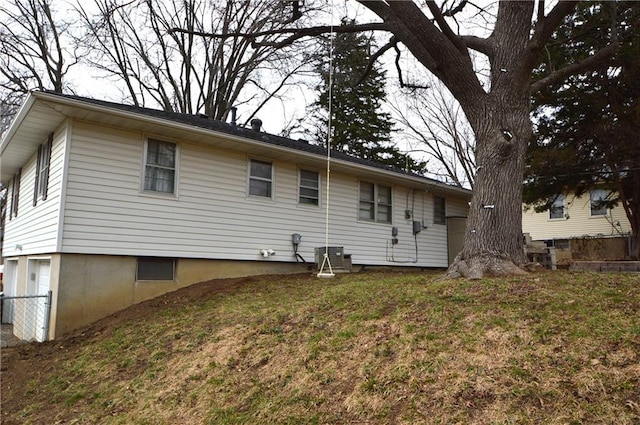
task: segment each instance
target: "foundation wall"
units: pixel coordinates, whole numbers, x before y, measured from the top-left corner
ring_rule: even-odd
[[[57,299],[57,309],[55,325],[52,329],[52,338],[58,337],[82,326],[86,325],[132,305],[193,284],[214,279],[238,277],[267,274],[282,274],[299,273],[305,269],[295,263],[236,261],[187,259],[177,259],[176,281],[136,281],[137,257],[64,254],[60,258],[59,279],[59,292],[53,296]]]

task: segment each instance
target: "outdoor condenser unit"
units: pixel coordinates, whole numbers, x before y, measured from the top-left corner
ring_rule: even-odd
[[[331,264],[331,267],[337,269],[342,269],[345,267],[344,258],[344,251],[343,247],[327,247],[328,258]],[[315,262],[319,268],[322,264],[324,259],[325,247],[316,247],[315,250]]]

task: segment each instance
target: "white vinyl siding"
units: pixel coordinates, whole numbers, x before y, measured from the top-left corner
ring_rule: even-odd
[[[619,232],[625,233],[630,231],[630,225],[622,206],[608,210],[606,216],[592,216],[590,211],[591,205],[589,194],[576,199],[572,194],[567,194],[565,198],[564,218],[560,220],[550,220],[548,211],[537,213],[531,207],[523,212],[523,232],[530,234],[533,240],[567,239],[576,237],[593,236],[619,236]]]
[[[37,150],[33,154],[21,169],[18,206],[18,215],[6,221],[3,249],[3,256],[7,257],[12,256],[51,253],[56,251],[59,220],[65,149],[65,131],[62,127],[53,135],[51,157],[48,166],[47,198],[38,197],[37,206],[32,202],[36,197],[35,193],[36,185]]]
[[[247,195],[247,154],[180,141],[180,176],[178,184],[179,199],[143,196],[139,192],[144,142],[141,134],[75,123],[69,169],[63,242],[63,253],[102,254],[160,257],[276,261],[295,261],[290,235],[297,232],[303,236],[298,252],[309,262],[314,258],[314,248],[325,244],[325,210],[320,208],[299,208],[299,168],[293,163],[263,160],[272,165],[272,182],[278,182],[276,201],[264,203],[261,197]],[[329,242],[331,246],[343,246],[356,264],[389,265],[386,259],[386,249],[391,227],[355,219],[354,209],[358,208],[359,184],[357,177],[332,172]],[[419,261],[416,265],[426,267],[447,267],[446,226],[424,229],[418,236]],[[428,194],[394,186],[389,204],[401,210],[394,215],[401,218],[407,201],[415,203],[416,217],[424,217],[432,213]],[[413,244],[412,220],[400,220],[395,225],[399,230],[400,244]],[[263,260],[259,251],[264,248],[274,249],[277,254]],[[319,196],[323,197],[324,187],[319,187]]]

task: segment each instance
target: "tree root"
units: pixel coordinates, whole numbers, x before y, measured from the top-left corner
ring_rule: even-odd
[[[521,275],[528,275],[528,272],[516,264],[510,259],[506,257],[494,254],[484,253],[484,254],[465,259],[458,256],[448,269],[444,277],[447,278],[464,278],[472,280],[482,279],[484,277],[495,277]]]

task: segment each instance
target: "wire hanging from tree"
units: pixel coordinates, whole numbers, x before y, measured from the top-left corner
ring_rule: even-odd
[[[330,2],[331,11],[329,55],[328,90],[328,117],[327,140],[327,152],[326,187],[325,216],[325,243],[322,264],[316,277],[323,278],[330,278],[335,277],[328,253],[329,247],[329,212],[330,190],[330,167],[331,157],[332,135],[332,105],[333,95],[332,91],[333,87],[333,57],[335,33],[334,32],[334,8],[333,1]],[[327,269],[325,272],[325,266]]]

